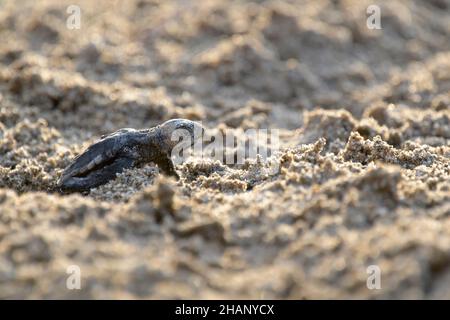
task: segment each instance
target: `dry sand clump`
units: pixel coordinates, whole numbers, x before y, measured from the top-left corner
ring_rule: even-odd
[[[53,1],[0,1],[0,153],[0,298],[446,298],[450,298],[450,56],[450,1],[393,1],[381,3],[383,30],[367,30],[365,9],[374,1],[122,1],[81,1],[82,30],[66,29],[66,9],[70,2]],[[248,128],[280,128],[281,149],[270,158],[281,169],[274,173],[259,157],[238,165],[227,165],[214,158],[192,158],[177,167],[181,180],[165,178],[153,164],[123,172],[116,179],[85,194],[61,195],[55,191],[56,180],[72,159],[98,137],[122,127],[146,128],[176,116],[202,121],[209,133],[230,130],[241,135]],[[78,265],[82,272],[82,290],[66,289],[67,266]],[[382,290],[368,290],[366,268],[371,265],[380,266]]]

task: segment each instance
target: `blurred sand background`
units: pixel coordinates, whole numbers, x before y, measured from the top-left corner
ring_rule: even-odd
[[[450,298],[450,0],[378,1],[341,0],[295,1],[152,0],[143,1],[2,1],[0,10],[0,298],[278,298],[283,299],[348,298]],[[153,164],[127,172],[87,195],[62,196],[52,191],[58,178],[73,157],[101,136],[123,127],[146,128],[176,116],[200,121],[212,131],[230,129],[240,135],[246,128],[280,128],[283,148],[276,158],[282,171],[271,177],[262,163],[252,161],[234,167],[206,159],[194,159],[178,167],[180,182],[162,176]],[[66,268],[78,264],[82,273],[81,291],[66,289]],[[366,8],[372,4],[380,5],[382,30],[368,30]],[[377,264],[382,271],[381,290],[368,290],[366,267]],[[81,29],[72,31],[66,27],[67,7],[74,4],[81,8]]]

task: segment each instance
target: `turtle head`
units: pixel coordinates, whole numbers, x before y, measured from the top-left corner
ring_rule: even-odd
[[[176,145],[182,141],[191,145],[189,146],[193,146],[198,139],[202,139],[205,131],[203,127],[200,123],[185,119],[172,119],[167,121],[160,125],[160,135],[164,141],[165,145],[168,146],[168,151],[172,150]]]

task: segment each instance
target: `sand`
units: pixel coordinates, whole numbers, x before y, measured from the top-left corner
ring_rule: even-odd
[[[450,299],[450,2],[445,0],[423,1],[380,1],[382,30],[366,28],[366,8],[374,1],[157,1],[76,1],[82,11],[80,30],[66,28],[67,8],[74,1],[20,1],[0,1],[0,232],[0,298],[202,298],[270,298],[283,299],[354,298]],[[267,164],[254,158],[241,165],[228,165],[213,159],[192,158],[177,167],[181,180],[164,177],[153,164],[123,172],[116,179],[86,194],[60,195],[54,188],[59,175],[75,156],[102,135],[124,127],[147,128],[176,117],[202,121],[209,132],[231,130],[240,136],[248,128],[279,128],[281,148],[271,159],[281,167],[277,174],[267,174]],[[81,290],[69,290],[66,285],[68,266],[79,265],[81,272]],[[367,267],[377,265],[381,272],[381,290],[367,288]]]

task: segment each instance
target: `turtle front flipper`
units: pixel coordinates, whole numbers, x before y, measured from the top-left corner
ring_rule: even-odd
[[[86,149],[83,153],[76,157],[73,161],[64,171],[57,185],[61,192],[82,192],[106,183],[115,178],[117,173],[121,173],[125,169],[135,166],[140,160],[140,151],[145,143],[147,138],[146,133],[132,129],[122,129],[112,134],[106,136]]]
[[[122,157],[114,160],[109,164],[105,165],[98,169],[90,172],[85,175],[80,176],[76,176],[66,177],[58,182],[58,186],[62,192],[83,192],[88,191],[92,188],[102,185],[115,178],[117,174],[123,172],[123,170],[130,168],[134,166],[134,160],[130,158]]]
[[[160,170],[165,174],[169,176],[171,176],[178,180],[179,180],[179,176],[175,169],[172,159],[168,155],[166,156],[162,156],[154,160]]]

